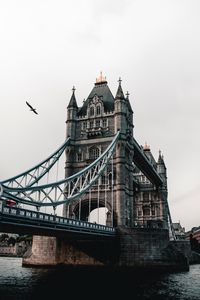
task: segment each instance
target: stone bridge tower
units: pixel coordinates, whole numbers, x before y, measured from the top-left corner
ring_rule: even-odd
[[[129,227],[138,226],[146,226],[149,220],[156,220],[165,221],[165,228],[167,225],[167,211],[164,202],[163,193],[156,191],[154,187],[136,167],[133,163],[134,149],[133,142],[133,111],[130,104],[128,91],[125,96],[121,84],[121,79],[119,79],[117,91],[114,97],[109,88],[105,77],[101,74],[86,100],[84,100],[82,106],[78,107],[75,95],[75,89],[73,88],[71,98],[67,107],[66,136],[71,138],[71,144],[66,150],[65,176],[67,177],[81,170],[98,157],[107,147],[111,142],[115,134],[120,130],[121,134],[114,154],[113,161],[107,168],[107,174],[101,177],[97,185],[82,197],[69,206],[64,206],[63,215],[68,217],[89,220],[89,211],[99,207],[106,207],[107,211],[107,217],[106,221],[107,225],[116,226],[124,225]],[[144,148],[144,153],[148,158],[153,161],[155,167],[162,175],[166,180],[166,170],[163,159],[160,157],[157,164],[150,151]],[[78,214],[81,210],[81,216]]]
[[[115,97],[111,92],[107,84],[106,78],[101,74],[83,105],[78,108],[74,88],[67,108],[66,135],[71,138],[71,142],[66,151],[65,176],[67,177],[83,169],[98,157],[110,144],[119,129],[121,133],[112,160],[107,167],[106,171],[92,188],[79,199],[70,204],[63,207],[63,215],[72,218],[78,218],[90,221],[90,211],[96,208],[106,207],[107,211],[106,225],[116,226],[116,234],[113,238],[102,236],[98,239],[93,233],[88,240],[81,233],[78,239],[77,236],[66,236],[48,237],[34,236],[31,255],[23,260],[23,264],[43,265],[48,264],[84,265],[131,268],[133,267],[150,268],[188,269],[188,260],[185,254],[188,250],[188,245],[170,241],[168,223],[169,212],[167,201],[167,182],[166,167],[161,152],[156,162],[147,143],[144,147],[138,145],[133,136],[133,112],[129,100],[128,93],[124,96],[120,79]],[[152,174],[155,170],[162,179],[162,185],[155,185]],[[147,171],[148,166],[152,172]]]

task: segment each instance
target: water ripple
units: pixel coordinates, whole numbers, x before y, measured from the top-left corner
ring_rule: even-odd
[[[126,273],[104,272],[94,269],[90,270],[69,268],[28,268],[22,267],[22,261],[20,258],[0,257],[0,300],[11,300],[40,299],[41,295],[45,299],[54,299],[59,296],[73,294],[75,299],[80,292],[82,297],[87,296],[87,299],[92,298],[97,298],[118,297],[128,298],[132,300],[140,300],[144,299],[157,300],[200,300],[200,264],[190,266],[189,272],[183,272],[167,274],[143,273]]]

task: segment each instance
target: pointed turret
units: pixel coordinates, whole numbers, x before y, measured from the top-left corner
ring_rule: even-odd
[[[117,91],[115,98],[115,131],[116,133],[119,129],[121,132],[121,133],[126,134],[128,126],[127,125],[126,115],[127,111],[126,104],[126,99],[125,99],[121,84],[121,79],[120,77],[118,81],[119,83]]]
[[[117,91],[115,98],[115,131],[116,133],[119,129],[126,137],[126,135],[130,130],[130,128],[132,132],[132,129],[129,125],[133,124],[132,123],[132,118],[129,122],[128,120],[129,118],[127,105],[127,101],[124,95],[123,90],[121,84],[122,81],[120,77],[118,81],[119,83]],[[132,124],[129,124],[130,123]]]
[[[116,94],[115,99],[123,99],[124,101],[125,97],[122,89],[121,82],[122,81],[120,77],[118,81],[119,83],[118,89]]]
[[[131,107],[129,99],[129,93],[127,90],[126,96],[126,100],[128,109],[130,113],[133,113],[132,107]]]
[[[163,155],[162,156],[160,149],[159,151],[159,155],[157,163],[157,170],[158,172],[165,181],[167,180],[167,175],[166,168]]]
[[[164,158],[162,154],[161,156],[161,150],[159,150],[158,164],[164,164]]]
[[[67,108],[78,108],[75,96],[75,87],[73,87],[72,91],[72,95],[70,101],[69,102],[69,106],[68,104]]]
[[[143,145],[143,150],[145,154],[148,158],[152,165],[156,168],[156,162],[153,155],[152,154],[150,147],[151,146],[147,144],[147,143],[146,141],[144,147]]]
[[[67,123],[66,136],[69,137],[74,138],[75,136],[76,128],[76,124],[77,114],[78,108],[75,96],[75,89],[73,86],[72,90],[72,94],[71,98],[67,107],[67,118],[66,125]]]

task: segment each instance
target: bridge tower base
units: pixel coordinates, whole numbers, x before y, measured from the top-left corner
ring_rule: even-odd
[[[56,241],[56,237],[40,236],[33,235],[33,239],[32,246],[25,254],[23,258],[22,263],[24,265],[52,265],[57,265],[57,261],[56,256],[57,258],[56,251],[57,253]]]
[[[115,242],[113,242],[113,239],[109,240],[106,237],[105,239],[89,240],[79,239],[73,240],[61,237],[33,236],[33,240],[32,247],[25,254],[22,261],[22,266],[45,266],[64,265],[77,266],[75,265],[92,266],[101,266],[113,264],[114,253],[116,252],[115,246]]]
[[[118,232],[120,249],[120,253],[118,263],[120,267],[147,269],[170,270],[168,271],[177,270],[189,270],[189,259],[191,255],[191,250],[189,241],[169,241],[169,233],[167,229],[145,228],[138,228],[118,227]]]
[[[117,229],[117,234],[116,238],[110,238],[86,240],[83,239],[69,240],[63,238],[42,236],[34,236],[33,239],[32,249],[27,252],[22,262],[23,266],[31,266],[35,265],[46,266],[62,265],[75,266],[93,266],[108,267],[120,269],[160,269],[169,271],[176,270],[189,270],[189,262],[191,255],[190,243],[187,241],[169,241],[169,235],[168,230],[164,229],[146,228],[131,228],[123,226],[119,226]]]

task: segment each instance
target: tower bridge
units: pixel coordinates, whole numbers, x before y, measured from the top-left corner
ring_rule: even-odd
[[[120,78],[115,97],[110,90],[106,78],[100,75],[82,106],[78,107],[74,87],[67,108],[66,133],[66,140],[55,152],[42,162],[22,173],[0,182],[0,224],[1,228],[11,232],[27,232],[34,234],[33,239],[32,250],[27,257],[23,259],[23,264],[44,264],[93,265],[125,267],[147,266],[184,268],[188,269],[188,259],[186,253],[189,249],[187,244],[178,245],[174,234],[168,202],[167,179],[166,165],[160,152],[157,161],[154,157],[148,145],[140,146],[134,138],[134,131],[133,113],[128,94],[124,95]],[[44,184],[44,178],[48,178],[53,169],[65,153],[65,178]],[[91,223],[91,213],[95,208],[97,212],[97,223]],[[100,208],[104,208],[104,214],[105,224],[100,224]],[[56,208],[62,204],[63,208],[62,216],[56,216]],[[43,207],[51,207],[53,211],[52,215],[42,212]]]

